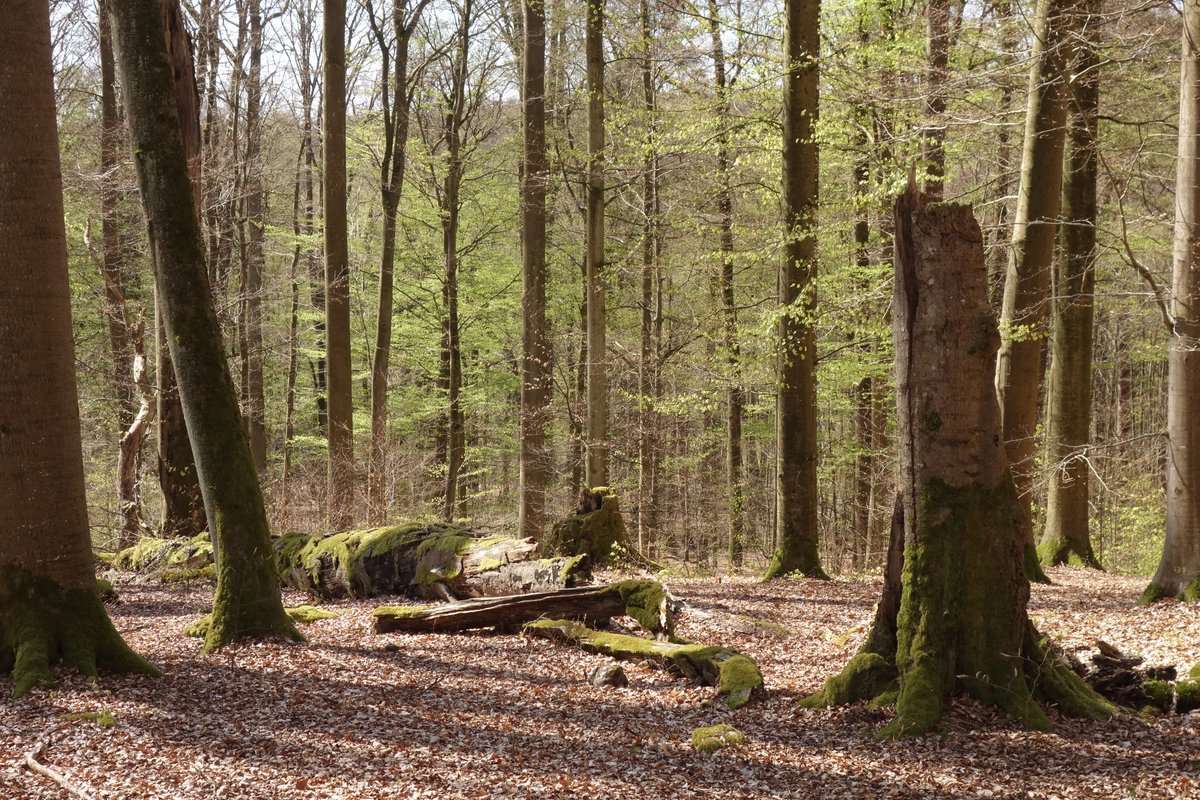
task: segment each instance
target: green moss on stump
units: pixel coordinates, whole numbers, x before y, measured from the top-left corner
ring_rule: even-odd
[[[1200,709],[1200,682],[1186,681],[1180,681],[1175,685],[1176,701],[1175,709],[1176,713],[1183,714]]]
[[[556,523],[549,535],[545,536],[539,544],[539,554],[546,557],[587,555],[593,564],[603,565],[621,561],[639,561],[620,510],[619,499],[609,487],[598,487],[590,491],[591,504],[600,503],[598,508],[569,516]]]
[[[691,735],[691,747],[699,753],[711,753],[726,747],[744,744],[747,740],[745,734],[733,726],[726,724],[718,724],[716,725],[696,728]]]
[[[1148,680],[1143,683],[1142,689],[1149,701],[1149,705],[1156,710],[1163,712],[1170,710],[1174,697],[1174,691],[1171,682],[1160,680]]]
[[[825,708],[877,697],[895,681],[897,674],[895,667],[884,658],[876,653],[859,653],[850,660],[840,673],[828,679],[818,692],[801,700],[798,705],[802,708]]]
[[[614,584],[614,590],[618,593],[625,605],[626,615],[632,618],[648,631],[657,634],[661,633],[670,636],[673,632],[673,624],[666,607],[667,596],[662,584],[657,581],[646,579],[631,579]]]

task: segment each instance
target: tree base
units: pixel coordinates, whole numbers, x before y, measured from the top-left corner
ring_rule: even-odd
[[[1038,546],[1037,551],[1039,561],[1042,565],[1050,567],[1068,565],[1104,571],[1102,566],[1089,545],[1082,545],[1065,538],[1059,538],[1049,539],[1043,538]]]
[[[1137,605],[1147,605],[1165,599],[1176,599],[1183,602],[1193,602],[1200,601],[1200,576],[1196,576],[1189,582],[1172,582],[1168,583],[1157,581],[1152,582],[1146,589],[1139,600]]]
[[[831,580],[830,576],[822,569],[816,547],[812,546],[789,552],[781,549],[775,551],[763,577],[763,581],[792,576],[799,574],[805,577],[821,580]]]
[[[1050,585],[1053,583],[1043,570],[1037,549],[1032,544],[1026,544],[1024,547],[1025,568],[1026,576],[1030,583],[1035,583],[1045,585]]]
[[[11,568],[0,574],[0,671],[11,671],[13,676],[13,697],[21,697],[37,686],[53,686],[56,682],[51,666],[57,661],[95,680],[100,669],[117,673],[133,673],[157,676],[162,674],[128,647],[111,623],[95,588],[65,590],[49,579]]]

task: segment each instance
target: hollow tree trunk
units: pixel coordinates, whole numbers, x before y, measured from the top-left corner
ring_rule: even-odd
[[[901,510],[902,552],[891,554],[884,594],[869,641],[842,672],[805,703],[814,707],[878,695],[898,676],[897,716],[883,731],[890,736],[920,735],[934,728],[945,712],[950,693],[960,689],[1005,709],[1029,728],[1045,728],[1050,725],[1034,696],[1056,703],[1064,713],[1104,719],[1115,709],[1088,688],[1040,638],[1025,612],[1029,594],[1016,493],[1000,434],[1000,416],[992,381],[999,338],[987,297],[982,235],[969,207],[949,204],[925,205],[912,187],[897,203],[893,334],[897,357],[899,439],[901,444]],[[894,606],[896,564],[901,563],[899,609]]]

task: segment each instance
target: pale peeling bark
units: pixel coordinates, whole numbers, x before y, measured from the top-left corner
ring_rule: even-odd
[[[1185,0],[1184,15],[1176,193],[1176,206],[1171,311],[1174,327],[1169,347],[1168,384],[1167,522],[1165,545],[1158,569],[1142,600],[1149,602],[1164,597],[1178,597],[1191,601],[1200,600],[1200,1]]]

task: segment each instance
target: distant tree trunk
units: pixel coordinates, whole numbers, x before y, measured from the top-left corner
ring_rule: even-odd
[[[386,474],[387,470],[388,376],[390,359],[393,313],[395,251],[398,208],[404,182],[411,106],[413,93],[408,74],[409,43],[423,9],[429,0],[419,0],[411,15],[407,13],[408,0],[394,0],[392,11],[394,50],[389,50],[382,25],[376,25],[374,15],[370,17],[382,58],[381,72],[384,139],[384,150],[380,165],[380,186],[383,222],[378,313],[371,381],[371,440],[368,488],[368,511],[373,523],[382,523],[387,507]]]
[[[0,339],[0,361],[4,366],[4,380],[0,382],[0,623],[0,669],[13,672],[13,695],[19,697],[35,686],[54,684],[51,661],[61,659],[70,667],[94,678],[98,669],[156,674],[154,669],[129,649],[112,625],[96,591],[89,531],[76,378],[53,74],[49,8],[46,0],[15,0],[5,6],[5,24],[0,27],[0,180]]]
[[[1060,255],[1054,266],[1052,343],[1053,359],[1049,375],[1047,435],[1050,473],[1045,529],[1038,547],[1043,565],[1064,564],[1074,555],[1086,566],[1100,568],[1089,537],[1089,491],[1090,469],[1087,461],[1092,407],[1093,300],[1096,261],[1098,156],[1099,58],[1095,48],[1099,38],[1099,0],[1082,0],[1076,12],[1081,18],[1071,60],[1071,101],[1063,195],[1063,224],[1060,236]]]
[[[192,537],[208,529],[204,505],[167,341],[159,301],[156,293],[155,309],[158,397],[159,482],[163,495],[162,535],[170,537]],[[165,32],[168,56],[173,65],[175,103],[191,185],[194,209],[200,208],[201,164],[199,120],[194,69],[191,62],[191,50],[178,0],[161,0],[162,26]]]
[[[1045,729],[1050,725],[1035,696],[1056,704],[1064,714],[1104,719],[1116,710],[1093,692],[1044,641],[1027,617],[1028,592],[1015,489],[1000,437],[1000,418],[993,382],[998,335],[988,299],[981,232],[968,206],[941,203],[926,207],[912,187],[897,202],[893,338],[896,347],[899,438],[901,445],[901,495],[884,593],[869,639],[843,671],[803,704],[814,708],[877,696],[900,679],[895,719],[882,731],[887,736],[922,735],[938,725],[953,691],[960,690],[1004,709],[1028,728]],[[898,608],[894,579],[901,567]]]
[[[549,461],[545,440],[545,431],[550,401],[551,349],[546,320],[546,189],[548,181],[545,132],[545,12],[542,0],[524,0],[523,147],[524,164],[522,188],[522,312],[521,422],[520,427],[520,494],[519,535],[540,540],[544,533],[546,521],[545,501],[549,472]]]
[[[608,404],[606,326],[606,294],[604,273],[605,157],[604,64],[603,39],[605,23],[605,0],[590,0],[587,4],[586,36],[586,83],[588,103],[588,162],[586,239],[588,368],[587,373],[587,437],[585,483],[588,489],[608,484]]]
[[[138,476],[142,446],[149,432],[156,409],[154,393],[146,372],[146,362],[144,350],[144,322],[140,321],[135,328],[130,326],[128,312],[123,303],[122,312],[134,351],[134,358],[131,367],[131,382],[137,387],[141,401],[139,408],[119,442],[117,466],[118,482],[118,500],[120,508],[121,528],[118,543],[120,549],[134,546],[143,532],[142,511]]]
[[[346,59],[345,48],[346,0],[324,0],[324,103],[323,110],[324,184],[325,308],[328,409],[328,524],[334,531],[350,528],[353,521],[354,471],[348,244],[347,238],[346,131]]]
[[[245,307],[245,348],[246,380],[243,390],[247,401],[244,413],[252,453],[256,467],[260,472],[266,468],[267,460],[263,363],[262,305],[265,267],[263,206],[264,200],[261,147],[262,135],[262,72],[263,26],[261,0],[250,0],[248,5],[249,27],[249,68],[246,79],[245,215],[248,226],[243,290]]]
[[[923,136],[923,158],[925,166],[925,189],[931,202],[939,201],[943,198],[945,175],[945,121],[949,47],[950,0],[927,0],[927,58],[926,115]]]
[[[173,112],[171,65],[161,44],[163,31],[156,0],[122,0],[110,13],[124,93],[126,112],[155,262],[156,282],[188,429],[219,559],[212,623],[204,646],[208,651],[243,637],[279,636],[301,638],[282,607],[263,499],[225,355],[204,262],[202,240],[189,183],[177,116]]]
[[[1021,179],[1000,323],[1002,342],[997,363],[996,387],[1000,401],[1005,442],[1021,502],[1023,536],[1027,569],[1031,580],[1049,582],[1038,562],[1033,535],[1032,506],[1036,465],[1036,430],[1039,417],[1051,268],[1060,211],[1068,97],[1065,73],[1066,10],[1072,0],[1039,0],[1035,19]]]
[[[298,375],[299,349],[299,308],[300,304],[299,271],[303,248],[300,240],[301,228],[301,192],[304,179],[306,142],[302,140],[297,157],[295,177],[293,189],[292,231],[295,242],[289,269],[290,300],[289,304],[288,345],[288,362],[285,386],[285,416],[283,446],[283,459],[279,493],[279,514],[280,524],[287,528],[289,524],[290,483],[292,475],[293,440],[295,436],[296,386]]]
[[[782,196],[785,243],[778,279],[780,313],[777,335],[779,367],[776,429],[777,451],[777,549],[766,573],[767,579],[797,572],[813,577],[827,578],[821,567],[818,552],[817,434],[816,421],[815,282],[817,270],[815,223],[818,199],[818,148],[816,130],[818,112],[819,0],[785,0],[783,154]]]
[[[1167,516],[1165,545],[1157,572],[1143,595],[1142,602],[1152,602],[1164,597],[1176,597],[1190,601],[1200,600],[1200,348],[1196,347],[1200,337],[1200,1],[1186,0],[1183,6],[1182,64],[1177,167],[1171,314],[1174,328],[1170,342],[1168,369],[1168,395]]]

